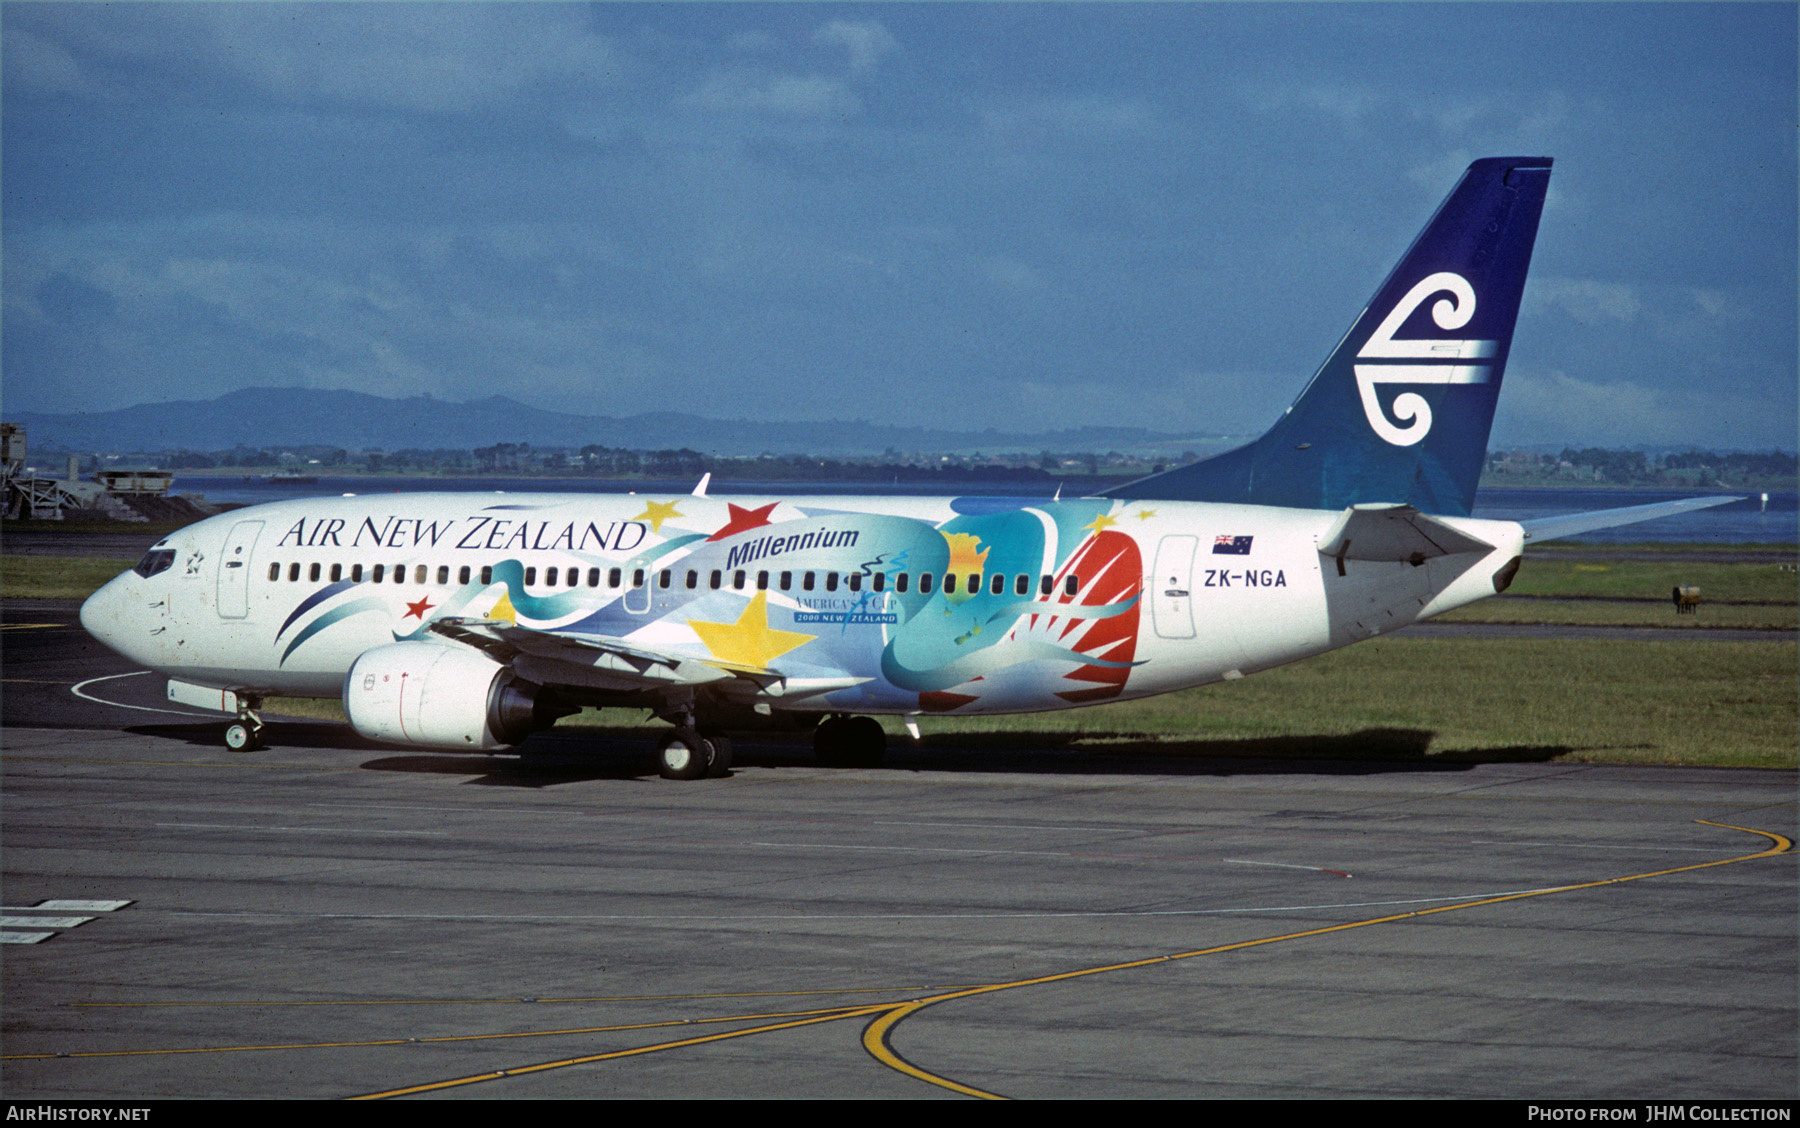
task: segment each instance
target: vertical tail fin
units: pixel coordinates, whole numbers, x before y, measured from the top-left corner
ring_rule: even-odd
[[[1430,514],[1467,515],[1473,502],[1551,169],[1550,158],[1487,158],[1473,163],[1321,368],[1269,433],[1243,448],[1107,491],[1107,495],[1334,509],[1361,502],[1404,502]]]

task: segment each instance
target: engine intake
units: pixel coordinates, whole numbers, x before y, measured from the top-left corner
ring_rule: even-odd
[[[509,667],[469,647],[425,641],[407,641],[376,647],[363,653],[351,666],[344,685],[343,704],[355,731],[371,739],[424,747],[493,750],[514,746],[545,724],[541,687],[519,680]]]

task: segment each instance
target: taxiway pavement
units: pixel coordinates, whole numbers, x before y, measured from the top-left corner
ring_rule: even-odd
[[[1796,894],[1794,773],[1525,763],[1321,762],[899,747],[882,770],[822,770],[798,744],[741,741],[732,778],[683,784],[656,779],[644,747],[594,747],[559,733],[534,740],[524,756],[487,757],[374,748],[335,724],[274,725],[268,751],[238,756],[221,747],[219,720],[159,712],[158,689],[43,607],[7,606],[0,883],[7,932],[45,935],[5,949],[0,1085],[9,1099],[184,1096],[707,1097],[1455,1096],[1624,1099],[1791,1098],[1796,1093]]]

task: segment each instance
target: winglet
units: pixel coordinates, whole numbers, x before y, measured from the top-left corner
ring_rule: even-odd
[[[707,497],[706,493],[711,477],[710,471],[704,473],[696,486],[692,491],[692,496],[699,497]]]

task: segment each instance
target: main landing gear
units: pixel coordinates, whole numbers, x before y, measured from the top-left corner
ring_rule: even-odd
[[[682,726],[663,738],[658,751],[658,772],[664,778],[674,780],[692,780],[704,777],[722,777],[729,773],[732,753],[730,738],[720,735],[702,736],[692,727]]]
[[[261,698],[251,698],[239,696],[237,702],[238,720],[227,727],[224,734],[225,746],[232,751],[244,753],[261,750],[264,746],[263,734],[264,724],[258,712],[261,705]]]
[[[877,767],[885,756],[886,734],[881,725],[873,717],[833,715],[820,723],[814,732],[814,750],[819,764],[827,766],[858,767]]]

